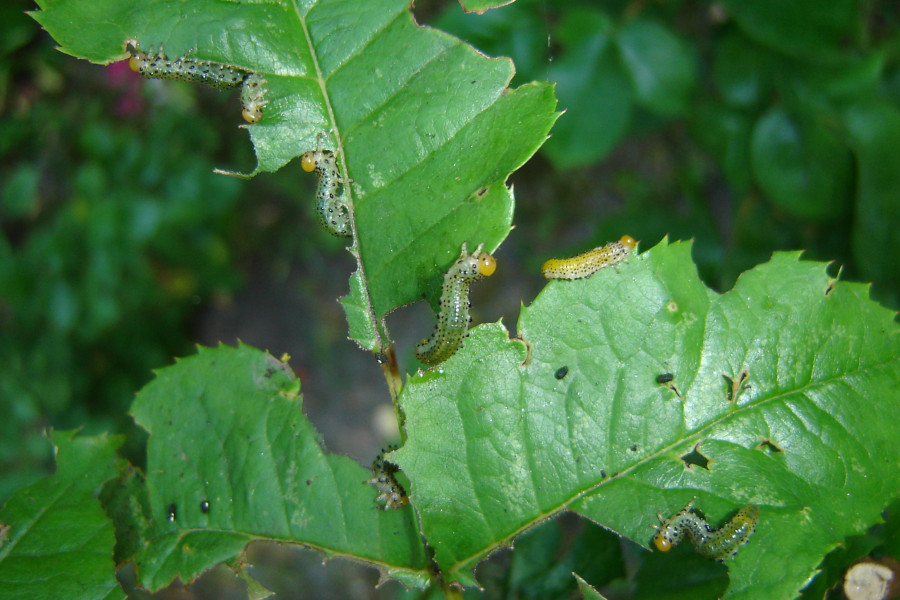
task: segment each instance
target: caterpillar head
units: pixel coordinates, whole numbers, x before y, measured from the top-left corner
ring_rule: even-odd
[[[638,242],[630,235],[623,235],[619,240],[623,245],[627,247],[629,251],[635,248]]]
[[[313,151],[308,151],[303,154],[301,158],[301,168],[306,172],[311,172],[315,170],[317,165],[324,157],[324,151],[320,150]]]
[[[496,269],[496,261],[493,256],[487,253],[482,253],[475,255],[475,257],[477,262],[476,269],[481,276],[487,277],[492,275]]]
[[[321,152],[318,150],[311,150],[308,152],[304,152],[300,159],[300,168],[309,173],[311,173],[316,170],[317,155]]]
[[[262,110],[269,102],[264,98],[268,91],[266,87],[267,82],[266,79],[257,73],[250,73],[244,80],[241,91],[242,115],[245,121],[252,124],[257,122],[262,119]]]
[[[672,521],[664,518],[660,512],[657,515],[662,525],[659,526],[651,525],[657,532],[653,538],[653,542],[658,551],[665,552],[670,550],[676,545],[676,541],[681,528]]]
[[[242,116],[244,120],[248,123],[253,124],[258,122],[262,117],[262,112],[258,108],[254,109],[244,108],[242,111]],[[308,169],[303,165],[306,163],[301,162],[302,168],[307,171],[311,171],[315,168],[313,165],[313,169]]]
[[[457,262],[457,266],[463,267],[463,273],[468,273],[465,278],[472,279],[478,279],[491,276],[496,271],[496,261],[490,253],[482,252],[483,244],[479,244],[472,254],[468,254],[465,243],[463,243],[461,255]]]

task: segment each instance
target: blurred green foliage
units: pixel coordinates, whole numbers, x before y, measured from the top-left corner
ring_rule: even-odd
[[[228,306],[249,270],[261,264],[269,275],[285,279],[298,255],[318,279],[304,284],[318,314],[325,303],[337,317],[321,326],[305,324],[310,353],[323,353],[345,340],[334,290],[320,290],[333,266],[321,256],[339,254],[345,244],[320,230],[305,201],[316,181],[298,169],[288,169],[247,182],[213,173],[215,167],[248,172],[255,161],[247,133],[235,121],[236,96],[178,82],[144,81],[122,63],[98,67],[62,54],[26,11],[36,7],[28,0],[0,3],[0,365],[0,409],[7,417],[0,425],[0,505],[15,491],[53,468],[45,429],[83,427],[86,433],[109,431],[130,433],[124,452],[136,464],[143,464],[144,438],[126,413],[136,391],[154,376],[151,370],[171,363],[174,357],[189,354],[199,334],[195,317],[214,306]],[[331,377],[337,366],[332,361],[323,367]]]
[[[526,244],[540,249],[535,263],[560,250],[552,238],[573,237],[572,250],[582,250],[628,233],[652,243],[667,233],[676,238],[697,237],[697,259],[706,280],[719,289],[728,289],[740,272],[768,258],[773,250],[806,248],[811,258],[839,261],[848,277],[874,281],[876,298],[900,307],[900,156],[889,148],[900,147],[900,37],[900,9],[896,3],[851,0],[784,2],[777,0],[739,0],[710,3],[672,2],[522,0],[484,15],[466,15],[451,3],[434,22],[491,55],[511,55],[518,68],[517,80],[548,79],[556,82],[560,106],[565,110],[542,152],[556,169],[553,200],[533,215],[520,199],[518,226],[540,233]],[[583,224],[608,220],[585,233]]]
[[[5,416],[0,426],[0,500],[47,469],[48,445],[40,434],[45,427],[84,426],[88,431],[132,429],[126,412],[136,390],[152,376],[151,369],[170,362],[173,356],[191,351],[183,322],[198,304],[216,294],[226,294],[240,282],[231,245],[242,184],[237,180],[212,174],[214,161],[222,159],[227,141],[210,119],[197,119],[195,90],[180,86],[149,88],[152,97],[142,93],[142,83],[120,64],[102,68],[79,63],[54,51],[48,38],[23,12],[29,2],[4,3],[0,17],[0,119],[0,363],[0,408]],[[144,442],[133,438],[132,449],[139,449]]]

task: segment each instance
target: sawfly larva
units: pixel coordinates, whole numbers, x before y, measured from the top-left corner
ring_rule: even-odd
[[[542,273],[546,279],[566,279],[570,280],[588,277],[600,269],[617,264],[627,258],[629,254],[637,245],[637,241],[629,235],[624,235],[619,240],[568,259],[551,259],[545,262],[542,267]]]
[[[467,333],[470,320],[468,294],[471,283],[493,274],[496,269],[496,260],[489,254],[481,251],[484,244],[480,244],[472,254],[467,254],[465,242],[463,244],[460,256],[444,276],[436,327],[431,339],[422,339],[416,347],[416,356],[423,364],[434,365],[442,362],[451,356],[460,348]]]
[[[705,557],[721,561],[735,554],[742,545],[746,543],[755,530],[759,520],[759,508],[754,505],[748,505],[742,508],[729,520],[718,529],[713,529],[705,518],[692,511],[693,499],[686,507],[667,520],[658,514],[661,523],[652,541],[658,550],[665,552],[677,545],[686,534],[697,552]]]

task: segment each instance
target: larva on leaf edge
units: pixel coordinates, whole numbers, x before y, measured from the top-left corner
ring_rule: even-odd
[[[423,339],[417,344],[416,355],[419,361],[428,365],[435,365],[441,363],[459,350],[468,331],[468,326],[471,319],[469,312],[470,305],[468,297],[469,289],[472,282],[492,275],[496,269],[496,261],[489,253],[482,252],[483,244],[480,244],[472,254],[467,253],[466,244],[463,243],[460,256],[444,276],[437,322],[433,335],[430,339]]]
[[[372,463],[373,477],[365,482],[372,485],[379,493],[376,498],[376,502],[384,502],[383,510],[401,509],[409,503],[409,499],[403,487],[396,479],[396,474],[399,470],[398,466],[384,458],[385,451],[383,448]],[[388,446],[387,452],[395,450],[397,446]]]
[[[317,201],[316,208],[317,217],[322,225],[330,233],[338,237],[351,237],[350,216],[346,198],[346,186],[351,180],[343,178],[338,170],[335,156],[332,151],[322,149],[322,144],[326,135],[320,133],[317,137],[317,149],[313,151],[306,151],[301,158],[301,168],[307,172],[315,171],[319,177],[316,194]],[[344,186],[339,196],[338,192],[338,186]]]
[[[241,85],[242,116],[248,123],[257,123],[262,117],[262,110],[267,103],[263,98],[267,91],[264,85],[268,82],[260,75],[242,68],[215,61],[188,57],[191,51],[173,60],[167,57],[161,43],[157,54],[143,52],[134,38],[125,41],[125,49],[131,55],[128,62],[130,68],[145,77],[176,80],[202,84],[221,90],[232,89]]]
[[[668,519],[658,514],[661,526],[655,526],[658,530],[653,539],[653,543],[659,551],[666,552],[678,544],[686,534],[696,551],[704,557],[721,561],[734,555],[742,545],[748,541],[759,521],[759,508],[754,505],[747,505],[736,512],[734,516],[718,529],[713,529],[706,519],[693,511],[694,499],[686,507]]]
[[[627,259],[630,253],[637,245],[637,241],[629,235],[624,235],[618,240],[568,259],[550,259],[543,264],[541,269],[543,276],[547,279],[566,279],[570,280],[588,277],[602,268],[615,265]]]

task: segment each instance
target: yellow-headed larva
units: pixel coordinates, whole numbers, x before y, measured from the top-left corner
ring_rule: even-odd
[[[704,518],[692,511],[694,501],[692,500],[686,507],[667,520],[658,514],[661,523],[653,541],[658,550],[666,552],[679,543],[686,534],[699,554],[705,557],[721,561],[735,554],[742,545],[746,543],[755,530],[759,520],[759,508],[754,505],[748,505],[742,508],[728,521],[715,531]]]
[[[481,251],[484,244],[480,244],[472,254],[468,254],[464,242],[459,258],[444,276],[437,324],[432,338],[420,341],[416,349],[416,356],[423,364],[434,365],[442,362],[451,356],[460,348],[467,333],[470,320],[468,294],[471,283],[484,277],[492,275],[496,268],[496,260],[489,254]]]
[[[147,53],[140,50],[135,40],[128,40],[125,47],[131,54],[129,61],[130,68],[145,77],[171,79],[204,84],[219,89],[228,89],[235,88],[243,82],[248,72],[239,68],[213,61],[191,58],[186,55],[173,59],[167,58],[161,44],[157,54]]]
[[[241,92],[242,116],[247,123],[257,123],[262,117],[262,110],[268,102],[263,98],[268,90],[264,87],[267,82],[262,76],[256,73],[250,73],[245,79],[243,83]]]
[[[332,234],[339,237],[351,237],[350,217],[346,199],[346,186],[338,196],[337,191],[339,186],[345,186],[350,181],[342,177],[338,170],[334,153],[328,150],[320,149],[324,138],[322,133],[317,138],[317,149],[303,154],[301,158],[301,168],[308,173],[315,170],[319,177],[316,195],[317,201],[316,210],[320,223]]]
[[[614,265],[626,259],[631,251],[636,247],[637,241],[629,235],[624,235],[619,240],[568,259],[551,259],[545,262],[542,267],[542,273],[546,279],[577,279],[587,277],[602,268]]]
[[[409,499],[403,487],[397,480],[395,475],[399,468],[396,464],[384,459],[384,448],[376,457],[372,465],[373,477],[365,482],[372,485],[379,493],[376,498],[377,502],[385,502],[383,510],[399,509],[409,504]],[[395,450],[396,446],[389,446],[388,451]]]
[[[262,76],[237,67],[214,61],[191,58],[186,55],[173,59],[167,58],[161,44],[157,54],[147,53],[140,50],[136,41],[130,38],[126,43],[126,50],[132,55],[128,61],[131,69],[148,78],[163,78],[203,84],[220,90],[232,89],[241,85],[242,116],[248,123],[257,123],[262,117],[262,110],[267,103],[264,99],[267,90],[264,86],[267,82]]]

